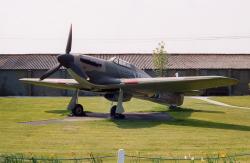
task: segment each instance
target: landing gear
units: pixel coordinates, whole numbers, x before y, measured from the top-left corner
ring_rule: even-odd
[[[76,104],[72,111],[73,115],[76,116],[85,116],[86,115],[83,108],[81,104]]]
[[[124,111],[123,104],[122,106],[123,98],[123,90],[121,89],[120,88],[119,93],[117,105],[112,106],[110,110],[110,117],[113,119],[124,119],[125,117],[126,116],[122,114]]]
[[[170,105],[169,108],[170,110],[174,110],[178,109],[178,106],[176,105]]]
[[[110,112],[110,117],[113,119],[125,119],[125,115],[124,115],[120,113],[116,113],[117,106],[115,105],[111,107]]]
[[[76,90],[74,93],[68,106],[68,110],[69,110],[71,111],[73,116],[84,116],[86,115],[82,106],[83,105],[78,104],[78,94],[79,90]]]

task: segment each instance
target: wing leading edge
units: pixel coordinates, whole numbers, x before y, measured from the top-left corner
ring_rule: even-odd
[[[163,91],[174,92],[178,92],[182,93],[197,90],[220,87],[234,85],[238,83],[238,80],[231,78],[220,76],[193,76],[191,77],[171,77],[151,78],[143,78],[127,79],[123,79],[121,80],[124,85],[123,87],[130,89],[143,90],[147,91],[148,92],[159,92]]]
[[[41,80],[37,78],[23,78],[18,80],[22,81],[24,83],[36,85],[40,86],[44,86],[49,87],[63,89],[79,89],[80,87],[79,83],[73,79],[47,79]]]

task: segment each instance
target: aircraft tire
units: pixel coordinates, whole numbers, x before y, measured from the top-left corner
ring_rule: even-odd
[[[115,105],[111,107],[113,108],[110,109],[110,117],[113,119],[125,119],[125,115],[117,113],[116,114],[116,110],[117,106]]]
[[[116,110],[117,106],[115,105],[111,107],[110,112],[110,116],[111,118],[115,118],[116,114]]]
[[[85,114],[84,110],[81,104],[76,104],[75,108],[72,110],[73,115],[76,116],[84,116]]]

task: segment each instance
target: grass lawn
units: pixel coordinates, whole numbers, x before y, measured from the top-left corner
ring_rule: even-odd
[[[170,111],[164,106],[145,101],[134,99],[124,105],[127,112],[143,111],[141,112],[156,111],[165,112],[170,114],[176,119],[173,121],[134,121],[122,120],[118,121],[106,120],[89,121],[67,122],[36,126],[18,123],[21,122],[54,119],[60,119],[66,117],[68,113],[65,109],[70,99],[65,97],[51,98],[0,98],[0,153],[23,153],[27,155],[44,156],[48,156],[55,155],[61,157],[72,157],[89,156],[90,152],[103,155],[114,154],[120,148],[125,149],[127,154],[138,154],[146,156],[171,156],[200,155],[213,154],[221,152],[226,153],[231,153],[250,152],[250,110],[236,109],[216,106],[197,99],[186,98],[182,110]],[[110,103],[102,97],[82,97],[78,100],[88,111],[97,112],[109,112]],[[236,98],[241,102],[241,97],[229,97],[230,101]],[[249,95],[248,97],[242,97],[242,101],[250,99]]]
[[[250,109],[250,96],[235,96],[229,97],[225,96],[223,97],[211,97],[210,99],[225,103],[231,105],[245,107],[249,107]]]

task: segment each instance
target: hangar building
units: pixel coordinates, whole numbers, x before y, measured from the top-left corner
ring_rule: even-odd
[[[240,80],[240,83],[236,86],[205,90],[204,95],[244,95],[249,94],[248,84],[250,81],[250,54],[168,54],[168,60],[166,76],[174,76],[177,71],[180,76],[212,75],[220,75],[235,78]],[[22,84],[18,79],[21,78],[38,78],[47,70],[57,63],[56,54],[13,54],[9,55],[5,54],[0,54],[0,96],[66,96],[71,95],[71,91],[47,88],[43,87],[27,85]],[[152,54],[134,54],[131,53],[127,54],[88,54],[96,57],[106,59],[113,57],[118,57],[131,63],[141,69],[143,69],[151,75],[154,76],[152,58]],[[70,78],[66,70],[63,68],[51,76],[55,78]]]

